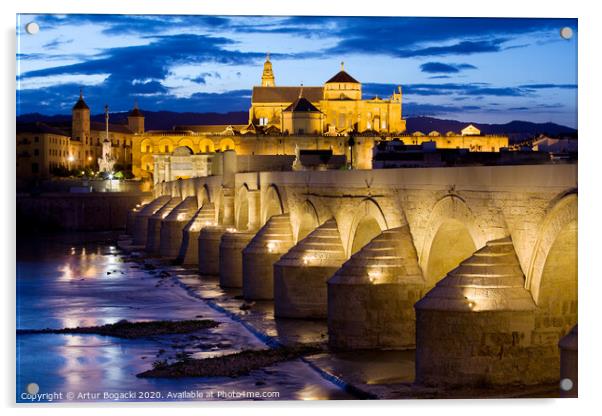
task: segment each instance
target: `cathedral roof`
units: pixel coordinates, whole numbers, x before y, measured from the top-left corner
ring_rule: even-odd
[[[300,86],[263,87],[255,86],[252,93],[252,103],[290,103],[294,101],[299,97],[301,88]],[[311,87],[303,86],[303,95],[310,101],[316,102],[323,99],[323,87]]]
[[[329,83],[356,83],[360,83],[345,71],[341,70],[326,82],[326,84]]]
[[[296,98],[298,99],[282,111],[301,112],[319,112],[319,110],[309,101],[303,96]]]

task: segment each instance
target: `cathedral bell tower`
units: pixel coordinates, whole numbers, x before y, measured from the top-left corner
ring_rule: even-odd
[[[270,61],[269,51],[266,56],[266,60],[264,63],[262,78],[262,84],[260,84],[264,87],[274,87],[275,85],[275,80],[271,62]]]

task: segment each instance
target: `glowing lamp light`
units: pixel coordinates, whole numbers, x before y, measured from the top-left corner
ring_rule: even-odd
[[[109,180],[112,180],[113,178],[113,174],[111,173],[110,172],[108,176]]]
[[[382,273],[381,272],[376,270],[373,270],[368,272],[368,276],[370,283],[376,284],[382,277]]]
[[[75,161],[74,160],[74,157],[71,155],[68,156],[68,161],[71,162]]]
[[[226,232],[231,233],[235,233],[237,231],[236,228],[232,227],[228,227],[226,230]]]
[[[269,241],[266,246],[269,252],[272,253],[276,250],[276,243],[272,241]]]
[[[211,221],[205,221],[204,225],[206,226],[210,226],[214,223]]]
[[[306,255],[302,258],[304,266],[305,265],[308,265],[314,261],[315,259],[316,258],[312,255]]]

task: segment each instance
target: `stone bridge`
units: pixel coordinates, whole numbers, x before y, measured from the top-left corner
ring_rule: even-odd
[[[275,316],[283,318],[328,319],[329,343],[333,349],[416,348],[416,382],[428,385],[463,383],[472,384],[538,383],[558,380],[558,341],[577,323],[577,164],[334,171],[267,172],[237,173],[224,167],[222,175],[156,184],[154,201],[131,212],[127,229],[134,243],[163,256],[199,266],[200,273],[219,275],[222,286],[241,287],[246,300],[273,299]]]

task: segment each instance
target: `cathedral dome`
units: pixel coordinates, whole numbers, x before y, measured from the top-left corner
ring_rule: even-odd
[[[334,83],[351,83],[360,84],[360,82],[358,81],[350,75],[344,70],[344,65],[345,64],[341,63],[341,70],[327,81],[326,82],[325,84]]]

